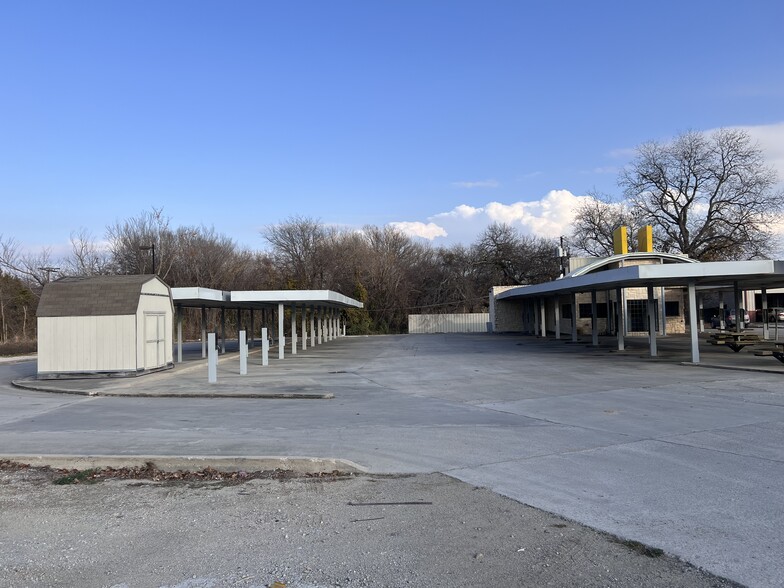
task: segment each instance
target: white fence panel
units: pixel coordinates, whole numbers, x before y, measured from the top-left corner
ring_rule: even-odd
[[[462,314],[409,314],[408,319],[408,332],[412,334],[445,333],[475,333],[488,331],[489,313],[464,313]]]

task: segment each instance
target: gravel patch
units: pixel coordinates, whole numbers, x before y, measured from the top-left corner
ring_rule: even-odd
[[[558,586],[721,587],[738,585],[709,574],[651,547],[621,540],[440,474],[388,477],[363,474],[306,477],[289,475],[245,475],[212,480],[205,476],[159,479],[110,476],[79,480],[78,484],[54,485],[64,474],[47,468],[0,469],[0,586],[73,586],[205,588],[238,587],[308,588],[406,586],[450,587],[507,586]]]

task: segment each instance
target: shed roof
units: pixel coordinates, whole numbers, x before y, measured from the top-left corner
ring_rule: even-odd
[[[161,280],[158,276],[150,274],[142,275],[117,275],[82,278],[67,277],[51,282],[44,287],[39,303],[37,313],[37,317],[94,316],[129,315],[136,313],[144,284],[154,280]]]

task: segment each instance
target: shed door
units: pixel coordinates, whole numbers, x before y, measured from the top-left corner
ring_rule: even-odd
[[[165,314],[161,313],[145,313],[145,360],[144,369],[151,369],[161,367],[165,365]]]

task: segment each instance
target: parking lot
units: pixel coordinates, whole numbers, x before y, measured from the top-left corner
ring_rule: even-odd
[[[114,396],[85,396],[13,389],[8,382],[32,374],[33,362],[2,366],[0,446],[5,454],[38,454],[173,456],[299,456],[346,459],[374,473],[441,473],[609,533],[657,547],[717,574],[751,586],[777,586],[784,576],[781,503],[784,478],[784,365],[772,358],[702,345],[703,367],[685,365],[689,343],[674,336],[659,340],[659,358],[648,358],[645,341],[628,340],[626,352],[615,352],[610,341],[599,347],[519,336],[461,335],[421,335],[339,339],[263,368],[252,354],[248,376],[239,376],[236,356],[225,356],[219,366],[218,384],[209,386],[203,361],[196,357],[172,371],[121,382],[57,383],[77,392],[118,394]],[[275,391],[303,391],[333,398],[290,399],[257,397]]]

